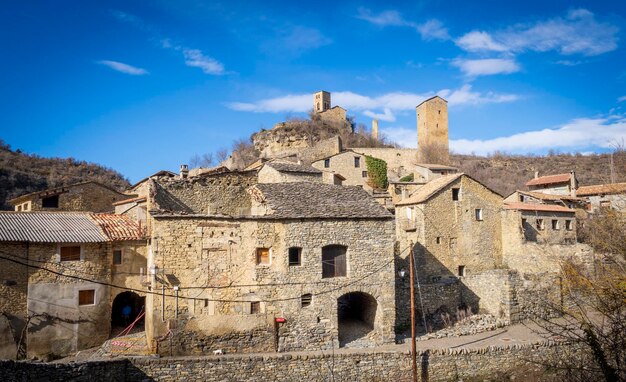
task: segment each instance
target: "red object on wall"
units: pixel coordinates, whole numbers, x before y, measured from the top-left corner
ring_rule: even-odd
[[[282,317],[276,317],[275,320],[275,322],[279,323],[283,323],[286,322],[286,319]]]

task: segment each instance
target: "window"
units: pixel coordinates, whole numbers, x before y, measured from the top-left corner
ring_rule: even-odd
[[[367,178],[368,176],[368,172],[366,171],[362,171],[362,176],[363,178]]]
[[[76,261],[81,260],[81,247],[79,246],[62,246],[60,249],[60,261]]]
[[[345,246],[337,245],[330,245],[322,248],[322,278],[328,278],[346,276],[346,255],[347,249]]]
[[[254,301],[250,303],[250,314],[260,314],[261,312],[261,303],[258,301]]]
[[[520,194],[519,196],[519,200],[520,202],[524,202],[524,195]]]
[[[256,261],[257,265],[269,265],[270,263],[270,252],[269,248],[257,248],[256,253]]]
[[[325,159],[324,162],[324,166],[325,168],[329,168],[330,166],[330,159],[328,158],[329,159]]]
[[[114,250],[113,253],[113,263],[114,265],[118,265],[122,264],[122,251],[121,249],[119,250]]]
[[[79,291],[78,302],[79,306],[86,305],[95,305],[95,290],[91,289],[92,290],[81,290]]]
[[[558,220],[557,219],[553,219],[551,223],[553,231],[554,230],[558,230],[560,229],[560,225]]]
[[[464,277],[465,275],[465,266],[463,265],[459,265],[458,268],[458,276],[460,277]]]
[[[354,157],[354,164],[355,168],[359,168],[360,166],[360,159],[362,158],[358,157]]]
[[[482,221],[483,219],[483,213],[482,209],[475,209],[475,219],[478,221]]]
[[[52,196],[46,197],[42,199],[42,207],[45,208],[58,208],[59,206],[59,195],[54,195]]]
[[[536,226],[537,230],[544,230],[545,226],[544,225],[544,220],[542,219],[537,219],[536,222]]]
[[[301,264],[301,253],[302,249],[297,247],[290,247],[288,251],[288,256],[289,266],[300,266]]]
[[[453,188],[452,191],[452,200],[455,201],[459,201],[459,197],[460,189],[458,188]]]
[[[306,307],[311,305],[312,299],[312,294],[308,293],[307,294],[303,294],[301,297],[301,307]]]
[[[571,220],[566,220],[565,222],[565,226],[566,230],[570,231],[573,230],[573,221]]]
[[[18,205],[17,208],[18,213],[20,211],[22,211],[22,205]]]
[[[436,236],[436,244],[441,244],[442,238],[438,236],[437,238]]]
[[[527,219],[526,218],[522,218],[521,221],[522,228],[524,229],[527,223]]]

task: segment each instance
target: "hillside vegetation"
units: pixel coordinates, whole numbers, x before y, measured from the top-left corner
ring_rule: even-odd
[[[451,155],[450,160],[451,164],[502,195],[506,196],[517,189],[526,190],[525,183],[533,177],[536,170],[540,176],[554,174],[566,173],[572,170],[576,172],[580,185],[588,185],[606,183],[611,182],[610,160],[610,154],[583,155],[579,154],[556,154],[544,156],[496,154],[488,157],[483,157],[467,155]],[[626,151],[618,150],[613,155],[615,182],[626,182]]]
[[[111,169],[96,164],[69,158],[45,158],[37,155],[24,153],[19,150],[14,150],[0,139],[0,209],[11,209],[8,200],[21,195],[50,188],[91,180],[99,182],[113,188],[120,190],[127,188],[130,184],[121,174]]]

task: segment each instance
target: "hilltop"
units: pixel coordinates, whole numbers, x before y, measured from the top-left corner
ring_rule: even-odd
[[[107,185],[121,191],[130,185],[129,181],[119,173],[113,170],[94,163],[90,163],[72,158],[46,158],[33,154],[27,154],[19,150],[14,150],[0,139],[0,209],[11,209],[8,200],[23,194],[74,183],[91,180]]]

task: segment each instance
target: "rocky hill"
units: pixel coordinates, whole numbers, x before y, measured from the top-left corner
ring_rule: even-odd
[[[501,194],[505,196],[518,189],[526,189],[524,184],[534,176],[536,170],[542,175],[566,173],[572,170],[575,171],[580,184],[585,185],[607,183],[611,181],[610,160],[610,154],[583,155],[579,154],[559,154],[543,156],[521,155],[508,155],[499,154],[487,157],[464,155],[451,155],[451,164]],[[626,151],[616,151],[613,155],[615,182],[626,182]]]
[[[7,202],[11,199],[20,195],[45,189],[89,180],[96,181],[119,190],[127,188],[130,184],[120,173],[96,164],[69,158],[45,158],[37,155],[24,153],[19,150],[14,150],[0,139],[0,209],[11,209]]]

